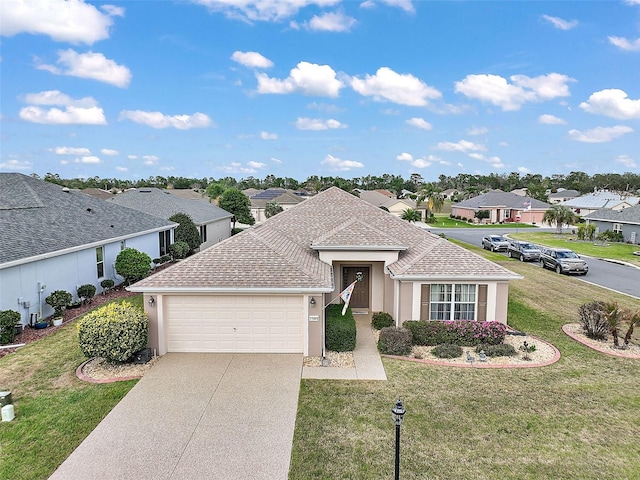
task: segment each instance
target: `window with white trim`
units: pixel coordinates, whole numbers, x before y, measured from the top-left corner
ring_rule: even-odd
[[[101,246],[96,248],[96,259],[97,273],[97,277],[100,278],[104,277],[104,247]]]
[[[622,233],[622,224],[618,223],[614,223],[613,226],[613,232],[618,233]]]
[[[477,284],[431,284],[430,289],[430,320],[476,320],[475,316],[477,292]]]

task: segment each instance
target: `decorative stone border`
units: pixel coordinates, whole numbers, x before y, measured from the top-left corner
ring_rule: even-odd
[[[619,352],[614,351],[609,348],[599,346],[599,345],[584,341],[583,339],[569,331],[569,328],[573,325],[577,324],[566,324],[562,326],[563,332],[571,338],[576,341],[594,350],[608,355],[615,356],[623,358],[636,359],[640,359],[640,355],[636,354],[632,354]]]
[[[101,384],[109,383],[113,383],[121,381],[125,381],[134,380],[142,378],[141,376],[118,377],[114,378],[102,379],[94,379],[84,374],[83,371],[84,366],[88,363],[94,359],[89,359],[82,363],[76,370],[76,375],[79,379],[90,383]]]
[[[531,368],[548,366],[558,361],[561,357],[560,351],[553,345],[545,341],[533,336],[530,336],[537,341],[545,344],[553,350],[554,354],[552,359],[542,362],[538,362],[515,364],[487,364],[477,361],[472,364],[468,363],[461,363],[441,362],[436,360],[426,359],[419,359],[411,357],[388,355],[380,355],[385,357],[414,362],[432,365],[452,367],[463,368],[479,368],[483,369],[498,368],[504,369],[517,368]]]

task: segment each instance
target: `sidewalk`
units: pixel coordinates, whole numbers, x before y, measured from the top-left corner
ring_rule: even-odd
[[[351,368],[325,367],[303,367],[302,378],[317,379],[360,380],[387,380],[386,374],[376,345],[371,326],[371,313],[366,314],[358,314],[354,315],[357,330],[356,337],[356,347],[353,352],[355,367]]]

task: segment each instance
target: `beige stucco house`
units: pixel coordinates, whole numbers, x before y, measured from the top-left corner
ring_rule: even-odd
[[[325,304],[339,302],[339,292],[361,275],[349,303],[352,309],[370,312],[383,311],[390,313],[399,325],[406,320],[449,319],[507,321],[508,282],[520,276],[465,249],[415,226],[338,188],[333,187],[271,218],[130,287],[132,291],[144,293],[146,310],[150,319],[150,346],[162,354],[169,352],[268,352],[297,353],[314,356],[321,355]]]

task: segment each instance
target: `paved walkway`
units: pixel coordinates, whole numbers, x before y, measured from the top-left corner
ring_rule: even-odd
[[[319,379],[360,380],[387,380],[386,374],[378,351],[371,326],[371,313],[367,314],[355,314],[354,317],[356,321],[357,330],[356,347],[353,352],[355,367],[351,368],[323,367],[303,367],[302,378]]]
[[[182,354],[170,353],[162,357],[55,472],[50,478],[56,480],[84,480],[149,479],[160,480],[205,479],[244,480],[248,479],[285,480],[288,476],[302,365],[302,355],[268,354]]]

